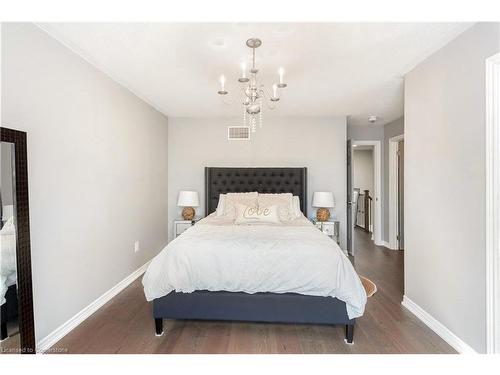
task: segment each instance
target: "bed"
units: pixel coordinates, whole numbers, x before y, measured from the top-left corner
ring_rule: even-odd
[[[316,229],[306,218],[307,210],[307,168],[222,168],[206,167],[205,172],[205,209],[206,217],[173,241],[151,262],[143,278],[146,299],[153,302],[153,314],[157,335],[163,335],[163,319],[219,320],[286,323],[345,325],[346,343],[353,344],[355,319],[363,314],[366,297],[363,287],[351,264],[336,243]],[[285,225],[240,226],[216,217],[215,213],[220,195],[231,192],[255,192],[261,193],[290,193],[299,197],[302,216]]]

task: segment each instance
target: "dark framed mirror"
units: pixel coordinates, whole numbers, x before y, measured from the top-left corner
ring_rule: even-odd
[[[29,217],[28,184],[27,151],[26,132],[0,127],[1,141],[1,174],[0,197],[1,217],[0,230],[1,234],[0,283],[0,310],[1,332],[0,353],[22,353],[26,354],[35,353],[35,339],[33,309]]]

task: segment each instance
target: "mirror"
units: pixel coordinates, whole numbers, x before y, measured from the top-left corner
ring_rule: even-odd
[[[1,247],[0,278],[1,334],[0,338],[1,342],[2,352],[7,352],[11,349],[20,349],[20,341],[18,315],[16,248],[16,229],[17,224],[15,216],[15,164],[14,155],[15,145],[11,143],[1,142],[1,161],[0,202],[1,202],[0,243]]]
[[[33,314],[31,280],[31,271],[28,206],[26,133],[0,127],[1,131],[0,156],[0,285],[0,321],[1,325],[0,350],[1,354],[34,353],[35,349],[34,344]]]

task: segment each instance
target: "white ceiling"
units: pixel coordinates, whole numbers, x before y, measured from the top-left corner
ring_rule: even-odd
[[[269,85],[277,80],[277,69],[283,65],[288,88],[284,90],[278,109],[271,113],[282,116],[350,116],[350,123],[357,125],[368,124],[367,115],[378,115],[380,125],[394,120],[403,115],[403,76],[414,66],[469,27],[469,23],[279,23],[272,24],[247,23],[46,23],[38,25],[146,101],[168,116],[238,116],[243,113],[240,105],[229,106],[222,104],[217,94],[219,76],[223,73],[228,79],[227,87],[234,92],[238,85],[240,64],[245,58],[249,59],[251,50],[244,44],[249,37],[260,37],[264,43],[257,51],[257,65],[260,79]]]

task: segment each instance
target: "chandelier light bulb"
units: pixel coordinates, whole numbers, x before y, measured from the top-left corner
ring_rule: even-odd
[[[241,63],[242,75],[241,77],[243,78],[246,78],[246,64],[247,63],[243,62]]]
[[[284,77],[284,68],[282,67],[280,67],[278,71],[279,75],[279,79],[278,88],[284,88],[288,86],[286,85],[288,84],[284,83],[283,75]]]
[[[219,91],[218,92],[219,95],[225,95],[229,93],[225,90],[225,85],[226,79],[224,75],[221,75],[220,78],[220,84],[221,86]]]
[[[241,65],[241,71],[242,69],[241,77],[237,80],[241,83],[245,83],[249,82],[249,78],[247,78],[246,73],[246,62],[242,62]]]
[[[272,89],[273,87],[273,97],[276,98],[277,98],[277,84],[273,84]]]

